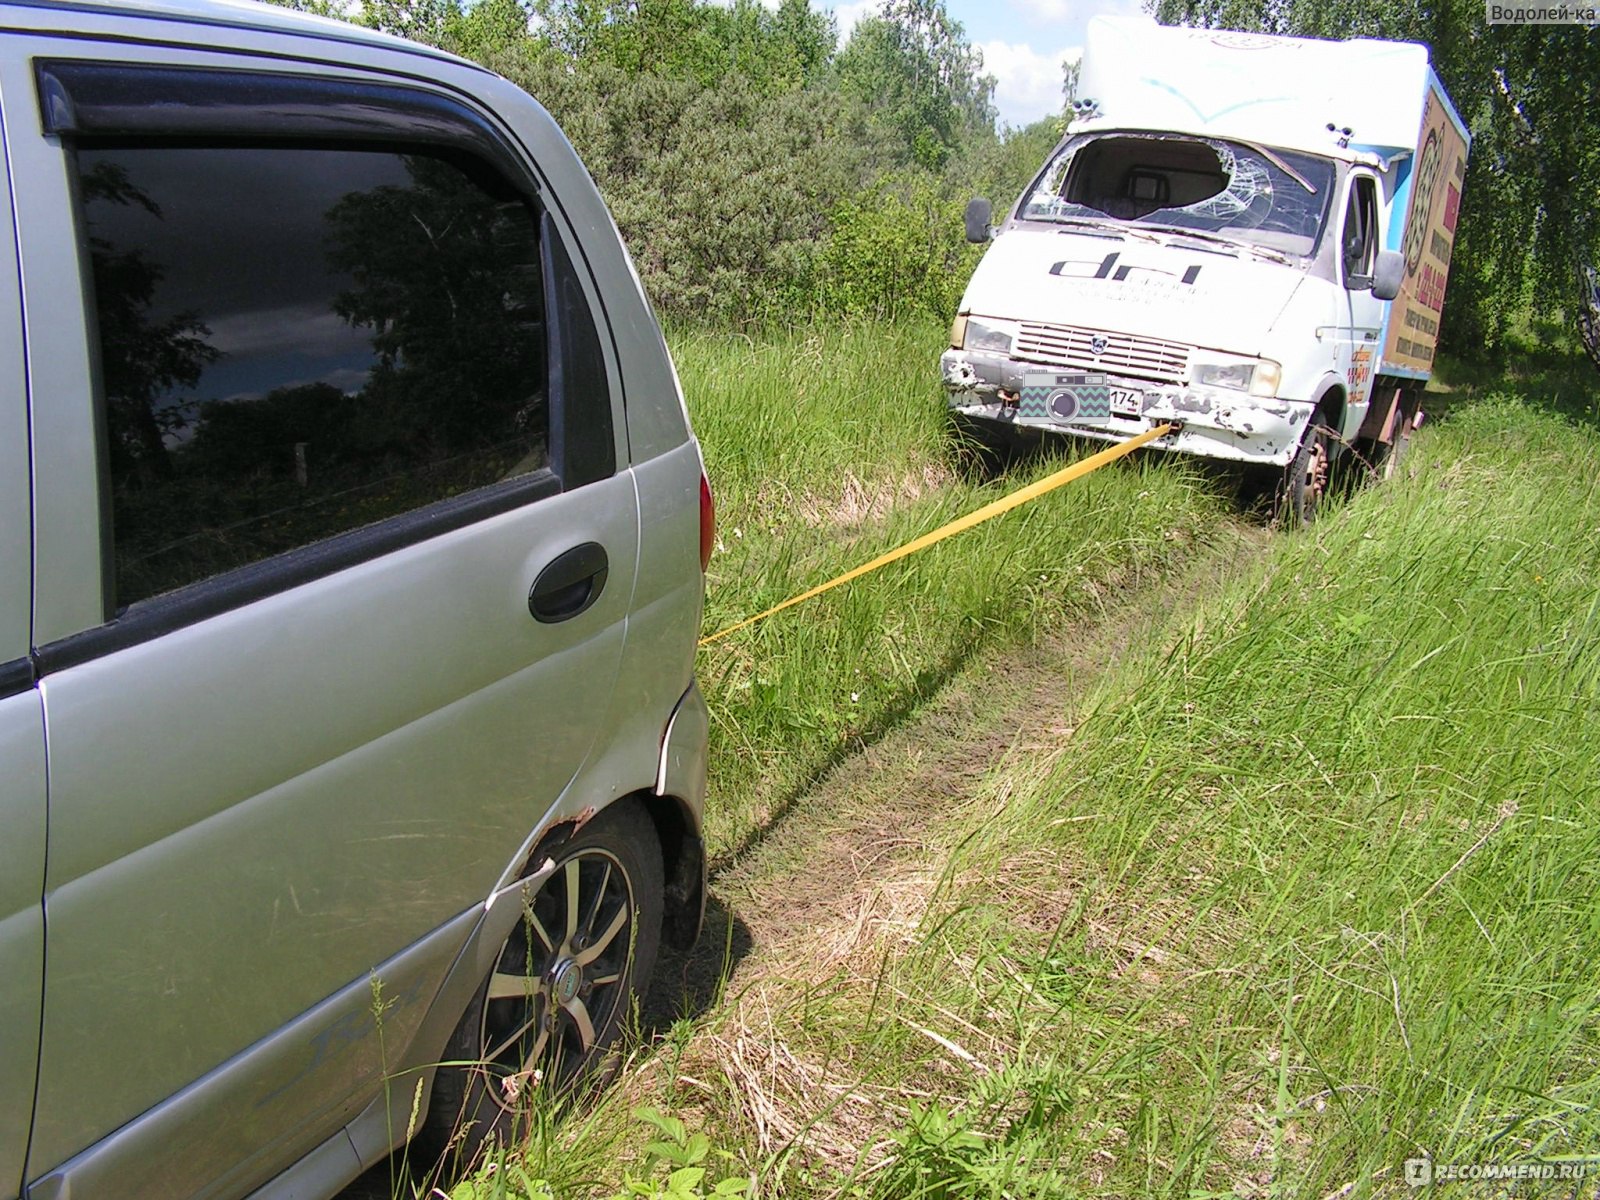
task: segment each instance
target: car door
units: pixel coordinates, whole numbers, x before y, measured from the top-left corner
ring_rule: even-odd
[[[46,972],[36,1120],[28,1166],[34,1195],[241,1193],[331,1136],[378,1092],[388,1055],[403,1049],[482,904],[588,756],[615,688],[637,556],[638,514],[613,411],[616,371],[595,325],[596,299],[553,196],[493,117],[445,89],[351,68],[234,58],[221,52],[58,40],[44,59],[9,54],[0,66],[7,109],[30,115],[8,128],[7,150],[18,171],[36,474],[36,631],[50,770]]]
[[[20,1189],[33,1106],[44,954],[42,897],[45,865],[45,789],[43,716],[30,658],[31,558],[27,401],[22,363],[20,308],[9,186],[0,191],[0,318],[0,1200],[14,1200]]]
[[[1347,400],[1344,436],[1351,439],[1360,428],[1370,397],[1387,305],[1373,297],[1372,284],[1377,252],[1381,248],[1377,180],[1368,170],[1355,170],[1350,173],[1339,231],[1339,278],[1342,285],[1340,333],[1336,341],[1337,351],[1336,372],[1346,380]]]

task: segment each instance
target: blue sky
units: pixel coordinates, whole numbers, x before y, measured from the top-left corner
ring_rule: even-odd
[[[1143,11],[1141,0],[945,0],[948,13],[963,25],[968,41],[983,51],[986,71],[997,79],[996,101],[1001,121],[1018,127],[1061,111],[1061,61],[1080,55],[1087,20],[1094,14],[1133,15]],[[833,11],[839,20],[841,40],[858,18],[877,9],[880,0],[813,0],[813,5]]]

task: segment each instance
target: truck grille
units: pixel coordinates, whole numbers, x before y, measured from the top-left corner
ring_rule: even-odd
[[[1126,334],[1023,321],[1013,354],[1015,358],[1060,367],[1092,371],[1103,371],[1170,384],[1181,383],[1187,369],[1189,348],[1182,344]],[[1103,347],[1096,353],[1096,339],[1104,339]]]

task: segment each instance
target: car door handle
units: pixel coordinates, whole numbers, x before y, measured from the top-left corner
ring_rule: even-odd
[[[567,550],[549,563],[539,574],[530,591],[528,603],[531,615],[542,623],[555,623],[573,618],[585,611],[597,600],[607,579],[609,564],[605,549],[599,543],[587,542]]]

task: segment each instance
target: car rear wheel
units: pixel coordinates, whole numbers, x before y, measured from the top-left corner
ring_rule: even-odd
[[[659,946],[663,901],[661,851],[651,820],[635,803],[621,802],[605,809],[558,849],[533,855],[535,865],[554,857],[556,869],[523,898],[523,915],[504,943],[493,968],[455,1030],[435,1082],[428,1118],[419,1135],[420,1148],[469,1162],[492,1135],[508,1141],[525,1135],[530,1104],[605,1083],[620,1062],[614,1045],[636,998],[647,984]]]

